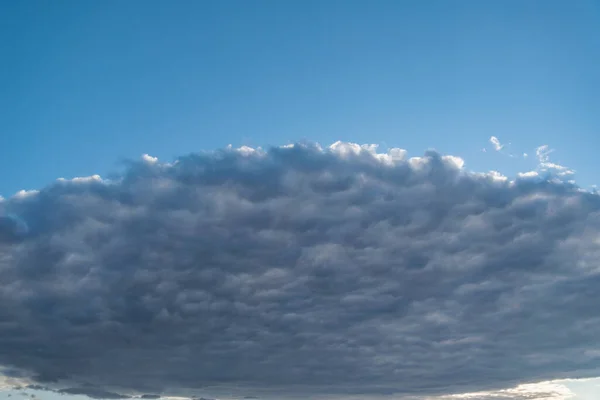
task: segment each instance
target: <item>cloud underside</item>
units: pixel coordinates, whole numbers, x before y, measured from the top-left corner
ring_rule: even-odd
[[[327,149],[305,144],[261,151],[245,148],[182,157],[174,164],[164,164],[149,156],[131,165],[119,180],[84,179],[62,180],[28,196],[17,196],[0,202],[0,297],[0,364],[39,384],[89,385],[118,393],[181,393],[216,386],[250,396],[267,393],[282,395],[375,394],[437,395],[509,387],[514,383],[597,374],[600,360],[600,322],[597,306],[600,302],[600,197],[566,183],[523,177],[514,181],[466,171],[461,159],[431,152],[409,160],[401,149],[378,155],[373,147],[338,143]]]

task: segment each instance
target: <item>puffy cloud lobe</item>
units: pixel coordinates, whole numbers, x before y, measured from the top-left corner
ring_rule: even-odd
[[[5,201],[4,208],[27,222],[30,231],[19,241],[0,235],[0,325],[0,362],[45,385],[67,384],[77,388],[89,383],[108,392],[181,394],[217,385],[251,396],[403,393],[435,395],[505,387],[520,382],[597,373],[597,360],[584,352],[600,348],[600,320],[597,316],[600,243],[600,198],[566,183],[528,178],[512,181],[497,173],[477,174],[464,171],[462,159],[428,152],[421,158],[407,158],[401,149],[378,155],[374,147],[337,143],[325,150],[316,145],[299,145],[265,150],[234,149],[183,157],[171,165],[145,159],[132,165],[121,178],[110,182],[95,178],[56,182],[33,196],[18,196]]]

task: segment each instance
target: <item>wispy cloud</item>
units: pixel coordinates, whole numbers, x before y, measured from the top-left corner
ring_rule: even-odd
[[[511,144],[512,143],[502,144],[498,137],[492,135],[489,139],[490,144],[491,142],[492,148],[493,150],[511,158],[514,158],[518,156],[509,151]],[[488,152],[486,148],[485,148],[481,150],[484,152]],[[527,154],[523,154],[523,157],[527,157]]]
[[[576,171],[567,167],[550,161],[550,154],[554,152],[554,149],[550,149],[548,145],[543,145],[536,148],[536,154],[538,161],[538,170],[542,172],[551,172],[559,176],[566,176],[575,174]]]
[[[505,146],[501,144],[499,140],[496,136],[491,136],[489,140],[492,145],[493,145],[494,149],[494,150],[499,151],[503,149],[504,147]]]
[[[549,160],[549,156],[553,151],[554,153],[554,149],[550,149],[548,145],[542,145],[536,148],[536,155],[540,163],[548,162]]]

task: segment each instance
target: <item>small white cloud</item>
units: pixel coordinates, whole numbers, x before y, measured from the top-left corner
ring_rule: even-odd
[[[505,146],[501,144],[499,140],[496,136],[491,136],[489,140],[492,145],[493,145],[495,150],[498,151],[499,151]]]
[[[231,144],[226,147],[227,151],[232,151],[242,155],[245,156],[249,156],[256,155],[263,156],[266,154],[264,150],[260,147],[258,147],[254,148],[249,146],[243,145],[238,148],[234,148]]]
[[[13,198],[20,199],[22,199],[30,197],[35,195],[39,193],[39,191],[37,190],[21,190],[14,194]]]
[[[495,181],[506,181],[508,180],[507,176],[502,175],[500,172],[492,170],[493,171],[489,171],[486,175],[490,178]]]
[[[143,154],[142,157],[143,161],[147,162],[148,163],[153,164],[159,161],[157,157],[150,156],[149,154]]]
[[[523,157],[526,158],[528,157],[528,153],[523,153]]]
[[[539,164],[539,166],[540,170],[545,171],[553,170],[554,171],[560,176],[573,175],[576,171],[569,168],[555,163],[549,162],[544,162]]]
[[[518,172],[518,177],[521,178],[530,178],[539,176],[539,173],[536,171],[527,171],[529,172],[519,173]]]
[[[244,155],[248,155],[256,152],[256,149],[252,148],[253,147],[246,146],[244,145],[237,149],[238,152]]]
[[[71,179],[60,178],[56,179],[60,182],[84,183],[97,182],[101,182],[103,181],[100,175],[96,174],[95,175],[84,177],[75,177]]]

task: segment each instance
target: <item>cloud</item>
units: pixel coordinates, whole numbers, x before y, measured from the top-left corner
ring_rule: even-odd
[[[54,389],[50,387],[36,384],[23,384],[23,382],[19,382],[18,384],[14,384],[10,388],[17,391],[21,391],[19,394],[28,398],[36,398],[40,395],[44,396],[44,392],[51,392],[63,395],[77,395],[84,396],[95,399],[124,399],[131,398],[131,396],[124,395],[107,391],[88,385],[80,387],[58,389]],[[149,395],[137,396],[142,399],[159,399],[161,396]]]
[[[539,173],[536,171],[527,171],[529,172],[519,173],[518,172],[518,177],[523,178],[534,178],[539,176]]]
[[[549,381],[533,384],[522,384],[513,388],[490,391],[485,391],[437,397],[430,400],[567,400],[574,399],[575,393],[566,386],[561,381]]]
[[[60,178],[56,181],[63,182],[82,183],[101,182],[102,178],[98,174],[90,176],[84,177],[77,177],[70,179]]]
[[[5,391],[9,390],[13,388],[18,388],[27,383],[21,379],[17,377],[11,376],[10,370],[2,369],[0,372],[0,391]]]
[[[464,169],[463,159],[431,152],[410,159],[400,148],[380,155],[374,147],[339,142],[330,147],[299,145],[267,149],[232,149],[183,157],[173,164],[139,160],[115,180],[87,179],[55,182],[33,196],[13,197],[2,202],[5,212],[27,222],[28,233],[15,241],[12,234],[0,234],[0,302],[0,363],[37,384],[57,388],[101,388],[102,392],[216,396],[218,388],[242,396],[250,393],[264,398],[399,394],[408,396],[487,391],[524,382],[598,374],[597,359],[584,356],[600,346],[600,322],[595,305],[600,301],[600,197],[569,184],[528,177],[510,179],[498,173],[473,173]],[[0,231],[16,232],[7,221]]]
[[[15,193],[13,197],[18,198],[19,200],[19,198],[23,199],[29,197],[34,196],[39,192],[36,190],[21,190],[16,193]]]
[[[502,144],[500,141],[496,136],[491,136],[488,141],[492,144],[493,148],[496,152],[500,152],[502,154],[511,158],[516,158],[517,156],[518,155],[508,152],[507,154],[507,149],[508,151],[512,143]],[[523,152],[523,157],[526,158],[528,154],[524,153]],[[483,152],[487,152],[487,148],[486,150],[484,147]]]
[[[542,172],[551,172],[555,175],[561,177],[574,175],[576,171],[569,168],[559,164],[550,161],[550,155],[555,149],[550,149],[548,145],[543,145],[536,148],[536,156],[539,163],[538,170]]]
[[[548,145],[542,145],[536,148],[536,156],[538,159],[540,163],[548,162],[549,160],[549,156],[553,151],[554,153],[554,149],[550,149]]]
[[[153,164],[158,162],[158,158],[156,157],[151,156],[147,154],[143,154],[142,159],[144,161],[148,163]]]
[[[0,243],[4,242],[6,243],[13,242],[17,242],[23,239],[28,232],[28,227],[26,223],[15,215],[7,214],[3,215],[0,209]]]
[[[84,395],[94,399],[125,399],[131,397],[95,388],[83,387],[81,388],[70,388],[58,390],[57,392],[62,394],[79,395]]]
[[[491,136],[489,140],[490,142],[493,146],[496,151],[500,151],[504,147],[500,142],[498,138],[494,136]]]

